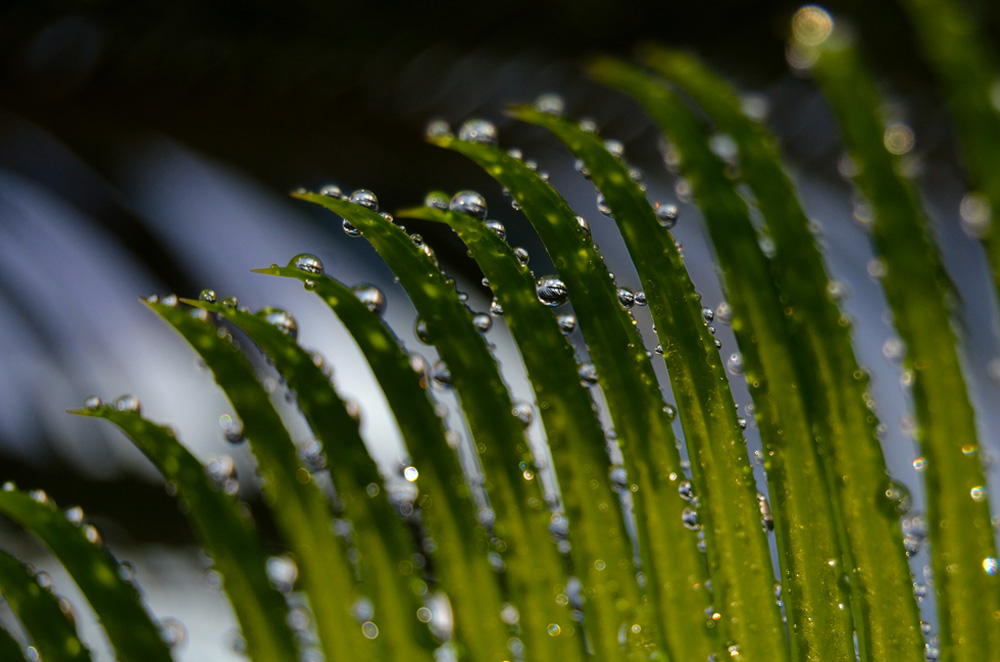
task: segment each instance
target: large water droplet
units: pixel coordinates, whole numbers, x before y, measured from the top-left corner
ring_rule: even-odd
[[[482,195],[475,191],[466,190],[458,192],[454,195],[449,203],[449,210],[473,217],[484,221],[487,214],[487,204],[485,199]]]
[[[631,309],[635,302],[635,296],[633,291],[628,288],[617,288],[617,296],[620,303],[625,309]]]
[[[480,119],[470,119],[463,123],[460,128],[458,136],[461,140],[492,145],[498,144],[498,135],[497,130],[494,124],[486,120]]]
[[[90,396],[85,399],[84,404],[84,409],[91,411],[93,411],[101,408],[103,404],[101,398],[97,396]]]
[[[596,369],[593,363],[587,362],[579,365],[578,368],[578,375],[582,385],[588,387],[598,384],[598,377]]]
[[[293,339],[297,339],[298,330],[297,323],[291,315],[282,309],[270,307],[263,309],[256,314],[263,317],[265,321],[274,326],[283,333]]]
[[[888,511],[897,516],[905,515],[911,509],[911,498],[909,490],[906,486],[898,482],[890,480],[888,484],[885,486],[883,495],[888,505]]]
[[[114,401],[113,405],[117,410],[121,411],[139,413],[141,412],[141,404],[137,396],[131,394],[127,394],[121,396]]]
[[[210,303],[215,303],[217,300],[217,296],[215,291],[211,289],[203,289],[199,295],[199,300]]]
[[[345,234],[349,237],[355,238],[361,236],[360,230],[349,221],[345,219],[343,222],[342,227]]]
[[[165,618],[160,620],[160,635],[164,642],[172,649],[177,648],[183,644],[186,638],[186,630],[184,625],[178,620],[174,618]]]
[[[492,326],[492,319],[488,314],[482,313],[478,313],[473,316],[472,321],[477,330],[485,334]]]
[[[564,282],[557,277],[553,276],[549,276],[540,278],[536,281],[536,293],[539,300],[548,307],[557,307],[566,303],[568,299],[568,293]]]
[[[529,254],[527,250],[521,247],[514,248],[514,254],[521,266],[527,266],[530,258]]]
[[[727,359],[727,368],[731,375],[743,375],[743,363],[741,354],[737,352],[733,352]]]
[[[669,203],[662,204],[657,202],[654,207],[654,211],[658,221],[663,228],[671,229],[676,225],[679,215],[679,211],[676,205]]]
[[[700,528],[698,521],[697,511],[692,508],[685,508],[682,514],[682,521],[685,527],[691,530],[699,530]]]
[[[522,401],[514,403],[511,412],[521,423],[522,425],[526,427],[530,425],[533,419],[533,409],[531,404]]]
[[[289,264],[290,267],[309,273],[320,274],[324,274],[324,268],[322,263],[319,258],[311,254],[304,253],[293,257]]]
[[[373,211],[378,211],[379,205],[377,197],[372,191],[365,189],[358,189],[353,192],[350,197],[351,202],[365,207]]]
[[[425,136],[430,139],[438,138],[446,136],[450,133],[450,128],[447,122],[441,119],[433,119],[426,125],[425,132]]]
[[[319,189],[320,195],[337,199],[341,199],[343,196],[343,192],[341,188],[335,184],[328,184]]]
[[[557,317],[557,323],[561,331],[566,335],[572,334],[577,325],[577,320],[573,314],[562,314]]]
[[[504,225],[500,221],[494,220],[487,220],[484,225],[491,230],[502,240],[506,240],[506,230]]]
[[[601,214],[611,218],[612,212],[610,206],[606,202],[605,197],[603,193],[599,193],[597,196],[596,203],[598,210]]]
[[[267,559],[266,566],[266,574],[273,587],[280,592],[287,594],[292,592],[298,577],[298,568],[295,562],[289,556],[274,556]]]
[[[690,502],[693,498],[693,488],[691,482],[686,480],[682,480],[678,485],[678,492],[682,499]]]
[[[549,93],[541,94],[534,102],[534,106],[539,112],[556,115],[562,115],[565,110],[565,103],[562,97],[555,93]]]
[[[378,287],[368,284],[360,284],[351,289],[355,295],[364,305],[369,311],[379,315],[383,313],[386,307],[386,299],[384,294]]]

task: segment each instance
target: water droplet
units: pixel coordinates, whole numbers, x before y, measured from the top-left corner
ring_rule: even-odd
[[[199,300],[210,303],[215,303],[217,300],[217,296],[215,291],[211,289],[203,289],[199,295]]]
[[[663,228],[671,229],[676,225],[679,215],[679,209],[675,204],[669,203],[656,203],[654,207],[654,211],[658,221]]]
[[[693,498],[693,488],[691,482],[686,480],[682,480],[678,485],[678,491],[681,498],[687,501],[691,501]]]
[[[987,494],[987,488],[981,485],[971,488],[970,495],[974,501],[978,502],[982,502],[986,500]]]
[[[441,388],[451,388],[451,375],[450,371],[445,363],[441,361],[437,361],[432,368],[432,378],[434,383]]]
[[[983,569],[987,575],[996,575],[1000,570],[1000,562],[994,557],[988,557],[983,560],[982,565]]]
[[[173,308],[177,306],[179,301],[176,294],[168,294],[162,298],[161,303],[166,306]]]
[[[426,124],[425,132],[425,136],[430,139],[443,137],[449,135],[451,131],[448,123],[442,119],[433,119]]]
[[[597,195],[596,205],[600,213],[605,216],[611,217],[612,213],[611,209],[606,202],[605,196],[602,192]]]
[[[370,312],[380,315],[383,313],[386,307],[386,299],[384,293],[376,286],[369,284],[359,284],[351,290]]]
[[[237,472],[233,458],[229,456],[225,455],[209,460],[205,468],[206,473],[215,487],[226,494],[233,495],[237,494],[239,487]]]
[[[982,194],[973,192],[964,196],[959,207],[962,228],[970,237],[982,240],[989,234],[992,224],[992,212],[990,203],[988,198]]]
[[[324,268],[322,263],[319,258],[313,255],[304,253],[293,257],[289,264],[290,267],[309,273],[320,274],[324,274]]]
[[[522,401],[514,403],[514,404],[511,410],[512,415],[514,415],[524,427],[528,427],[531,423],[533,419],[533,409],[531,404]]]
[[[422,318],[417,318],[414,327],[414,332],[419,341],[429,345],[433,343],[433,340],[427,326],[426,322]]]
[[[514,254],[521,266],[527,266],[530,257],[527,250],[521,247],[514,248]]]
[[[500,221],[494,220],[487,220],[484,225],[491,230],[502,240],[506,240],[506,230],[504,225]]]
[[[348,220],[344,219],[342,225],[343,230],[345,234],[349,237],[355,238],[361,236],[361,231]]]
[[[485,199],[482,195],[475,191],[466,190],[456,193],[449,202],[449,209],[452,211],[474,217],[481,220],[485,220],[487,213],[487,204]]]
[[[368,639],[372,640],[377,638],[379,634],[379,628],[373,621],[367,621],[362,624],[362,635]]]
[[[358,189],[353,192],[350,197],[350,202],[367,208],[373,211],[378,211],[379,205],[377,197],[372,191],[365,189]]]
[[[224,298],[221,302],[221,307],[229,309],[235,309],[239,307],[239,302],[238,298],[234,296]]]
[[[470,119],[463,123],[460,128],[458,136],[461,140],[491,145],[496,145],[498,142],[498,135],[497,130],[494,124],[486,120],[480,119]]]
[[[84,407],[86,410],[93,411],[101,408],[103,404],[101,398],[97,396],[90,396],[85,399],[84,403]]]
[[[682,514],[682,522],[687,529],[692,530],[700,530],[700,525],[698,522],[697,511],[692,508],[685,508]]]
[[[549,635],[554,637],[559,635],[561,632],[561,627],[557,624],[553,623],[548,625],[547,632]]]
[[[491,303],[490,308],[490,314],[495,317],[502,316],[504,313],[503,309],[498,300],[494,298]]]
[[[661,409],[666,416],[669,421],[673,421],[676,417],[676,409],[672,404],[667,404]]]
[[[562,97],[555,93],[549,93],[541,94],[534,102],[534,106],[539,112],[556,115],[563,115],[565,108],[565,103]]]
[[[264,320],[275,327],[280,331],[294,340],[297,338],[298,330],[297,323],[291,315],[282,309],[268,307],[259,311],[257,315],[264,318]]]
[[[581,384],[586,387],[592,386],[598,384],[598,377],[596,369],[593,363],[588,362],[578,365],[578,374]]]
[[[539,301],[549,307],[557,307],[565,304],[568,300],[568,293],[564,282],[557,277],[553,276],[539,278],[536,282],[536,293]]]
[[[141,412],[141,405],[137,396],[131,394],[127,394],[121,396],[114,401],[113,405],[117,410],[125,412],[133,412],[137,414]]]
[[[557,323],[561,331],[566,335],[572,334],[577,325],[577,321],[574,315],[570,314],[562,314],[557,317]]]
[[[85,538],[93,545],[103,545],[103,537],[99,529],[94,525],[89,523],[82,526]]]
[[[506,624],[510,626],[516,625],[519,621],[519,612],[514,606],[509,603],[505,603],[501,605],[500,614],[500,619]]]
[[[472,321],[477,330],[484,334],[492,328],[492,319],[488,314],[482,313],[478,313],[473,316]]]
[[[702,308],[702,316],[705,322],[706,323],[710,323],[714,320],[715,314],[713,310],[708,307]]]
[[[591,237],[592,235],[591,229],[589,223],[581,215],[576,215],[575,219],[578,225],[585,233],[587,237]]]
[[[160,635],[164,642],[172,649],[176,648],[182,645],[186,638],[186,630],[184,625],[178,620],[174,618],[165,618],[160,621]]]
[[[327,458],[323,449],[323,445],[317,440],[311,439],[299,444],[296,449],[297,455],[301,465],[308,471],[312,473],[323,471],[327,466]]]
[[[908,488],[904,485],[895,481],[890,481],[884,489],[884,496],[888,503],[890,512],[898,516],[904,515],[910,510],[911,504],[911,497]]]
[[[223,432],[224,437],[227,442],[233,444],[238,444],[245,440],[243,435],[244,429],[243,423],[229,414],[220,415],[219,424]]]
[[[647,306],[647,299],[645,293],[641,291],[634,293],[633,301],[636,306],[644,307]]]
[[[403,476],[406,481],[410,482],[414,482],[419,478],[419,473],[415,466],[408,466],[403,469]]]
[[[66,517],[73,525],[78,526],[82,525],[84,518],[84,512],[81,506],[74,506],[67,509],[64,513]]]
[[[617,296],[620,303],[625,309],[631,309],[635,302],[635,296],[633,291],[627,288],[617,288]]]
[[[727,370],[734,376],[743,374],[743,363],[741,354],[737,352],[733,352],[727,359]]]
[[[33,490],[29,492],[29,497],[34,501],[40,504],[46,505],[50,503],[50,499],[47,493],[43,490]]]
[[[619,159],[623,158],[625,150],[623,143],[621,141],[613,139],[604,140],[604,147],[610,154]]]
[[[772,531],[774,528],[774,519],[769,504],[765,495],[760,492],[757,492],[756,496],[761,517],[762,528],[766,531]]]
[[[286,594],[290,593],[294,590],[295,584],[298,578],[298,567],[292,558],[288,556],[274,556],[268,558],[266,562],[266,573],[269,580],[273,587],[280,592]]]
[[[825,9],[816,5],[806,5],[795,12],[792,21],[792,29],[794,41],[803,46],[814,47],[823,43],[831,35],[833,28],[833,19]]]
[[[885,147],[891,154],[898,155],[902,155],[911,151],[915,144],[915,137],[912,129],[904,123],[897,122],[889,125],[885,130],[883,136],[883,142]]]
[[[328,184],[319,189],[320,195],[337,199],[343,198],[343,192],[340,187],[334,184]]]

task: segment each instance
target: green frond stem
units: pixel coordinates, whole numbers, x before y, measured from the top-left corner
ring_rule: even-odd
[[[679,153],[682,168],[704,217],[719,260],[727,299],[732,309],[732,324],[740,350],[742,363],[754,402],[766,456],[765,463],[775,521],[793,660],[855,661],[849,599],[841,578],[845,572],[834,522],[834,506],[826,485],[824,471],[815,447],[808,412],[802,393],[800,371],[808,370],[812,362],[803,344],[790,332],[770,271],[749,218],[747,207],[726,177],[724,165],[709,149],[707,137],[686,105],[666,85],[622,62],[600,59],[590,69],[593,78],[638,99]]]
[[[229,399],[243,424],[245,433],[265,481],[264,495],[273,512],[278,529],[295,557],[303,590],[308,595],[322,649],[328,660],[339,662],[365,659],[374,655],[373,647],[363,636],[362,627],[355,622],[351,610],[357,596],[352,571],[342,544],[336,537],[332,529],[333,516],[328,500],[298,461],[293,441],[249,362],[232,343],[232,339],[211,323],[207,311],[177,308],[158,302],[146,302],[151,308],[182,335],[202,358]],[[415,659],[422,659],[417,650],[406,650]]]
[[[623,624],[630,628],[640,622],[641,600],[631,546],[619,497],[609,477],[605,435],[586,387],[575,388],[580,379],[577,359],[551,309],[538,300],[535,277],[519,262],[510,245],[480,221],[464,214],[430,208],[420,208],[401,211],[398,216],[446,223],[459,236],[486,276],[503,310],[503,318],[518,347],[539,406],[538,412],[545,431],[565,510],[571,559],[582,583],[584,623],[593,640],[595,655],[602,660],[626,660],[626,654],[618,638]],[[628,645],[634,645],[638,637],[628,636]]]
[[[918,440],[927,465],[924,469],[935,589],[937,593],[941,659],[950,662],[982,662],[1000,660],[1000,576],[974,416],[963,375],[948,303],[952,288],[929,235],[927,219],[912,187],[898,174],[896,159],[883,145],[884,124],[877,111],[880,100],[874,83],[849,41],[836,32],[820,47],[814,72],[837,117],[845,143],[861,169],[855,183],[874,209],[873,237],[884,273],[881,279],[897,331],[908,349],[903,368],[912,376],[912,395],[918,427]]]
[[[267,554],[252,523],[245,514],[236,498],[216,489],[201,462],[180,443],[170,428],[154,424],[133,411],[122,411],[108,405],[95,409],[87,409],[71,412],[75,414],[106,419],[122,430],[142,453],[152,461],[167,482],[176,488],[175,495],[184,506],[184,511],[202,547],[212,557],[213,567],[223,578],[225,591],[246,641],[247,653],[256,662],[282,662],[299,654],[293,634],[286,624],[288,609],[284,598],[270,585],[266,573]]]
[[[450,445],[446,431],[427,394],[427,375],[414,370],[410,356],[378,315],[367,307],[350,288],[332,278],[285,267],[274,266],[257,272],[300,280],[329,306],[355,340],[381,387],[397,423],[417,474],[418,499],[423,523],[433,542],[433,549],[427,552],[433,565],[432,572],[448,596],[453,611],[456,643],[466,648],[470,660],[502,659],[508,652],[506,627],[500,620],[500,606],[503,601],[498,576],[490,564],[486,553],[491,539],[478,520],[469,487],[454,449]]]
[[[433,139],[434,144],[464,154],[511,192],[538,234],[566,287],[608,405],[631,484],[636,486],[632,495],[642,567],[656,627],[656,640],[671,660],[704,659],[715,652],[714,622],[704,616],[709,604],[706,561],[697,546],[697,535],[684,525],[684,512],[690,505],[679,495],[678,486],[684,477],[668,411],[642,341],[629,313],[624,310],[604,262],[566,202],[536,173],[519,160],[490,145],[459,140],[451,135]]]
[[[168,646],[161,637],[159,628],[149,615],[136,588],[122,577],[119,564],[104,546],[97,529],[89,524],[78,525],[73,523],[52,501],[44,492],[36,491],[28,493],[10,489],[0,490],[0,513],[12,519],[46,545],[73,579],[97,615],[119,660],[147,660],[151,662],[172,662],[172,657]]]
[[[74,625],[60,607],[60,599],[51,593],[48,588],[40,586],[35,571],[0,549],[0,592],[15,614],[41,657],[47,662],[87,662],[91,660],[90,652],[79,639]],[[0,654],[4,650],[0,644]]]
[[[878,420],[866,404],[868,381],[853,352],[849,321],[840,311],[809,222],[798,201],[793,184],[783,170],[775,142],[762,125],[745,116],[735,91],[693,56],[664,49],[648,49],[644,59],[658,73],[679,86],[711,116],[718,131],[731,137],[738,147],[740,176],[750,186],[776,248],[770,264],[780,291],[787,301],[786,317],[795,334],[806,338],[816,360],[817,372],[803,375],[803,392],[829,462],[824,462],[828,487],[838,503],[844,567],[848,568],[858,645],[863,662],[922,662],[925,654],[918,607],[911,594],[912,580],[900,529],[898,504],[888,498],[896,492],[889,480],[877,432]]]
[[[615,220],[638,273],[656,328],[692,462],[692,478],[701,509],[713,593],[724,617],[718,621],[724,640],[737,642],[740,660],[788,660],[788,645],[780,610],[774,595],[774,579],[768,539],[761,521],[756,485],[726,374],[712,335],[707,326],[700,297],[693,286],[673,237],[659,222],[641,187],[630,177],[627,165],[607,151],[599,137],[580,128],[576,122],[529,107],[516,107],[510,113],[520,120],[546,127],[582,161]]]
[[[242,330],[273,362],[278,372],[285,380],[322,448],[332,481],[345,518],[351,522],[362,584],[372,601],[379,629],[379,637],[385,637],[394,650],[415,642],[429,651],[436,647],[428,628],[418,617],[427,588],[413,562],[417,549],[396,508],[390,500],[390,492],[360,435],[359,424],[351,415],[327,375],[284,329],[268,321],[264,316],[217,303],[190,300],[190,304],[223,316]],[[324,463],[316,453],[306,450],[314,456],[307,463]],[[278,320],[285,320],[284,311],[278,311]],[[322,470],[318,465],[309,469]]]
[[[992,273],[996,293],[1000,302],[1000,211],[1000,88],[997,84],[998,74],[997,54],[991,51],[986,37],[966,8],[954,0],[905,0],[900,4],[909,14],[929,63],[935,70],[946,95],[948,105],[964,156],[967,175],[974,194],[984,195],[989,204],[986,210],[971,207],[960,211],[968,232],[982,241]]]
[[[406,232],[366,207],[323,195],[307,193],[295,196],[327,207],[353,224],[399,278],[426,328],[426,341],[435,346],[448,370],[452,384],[460,400],[483,467],[487,493],[491,500],[497,551],[502,553],[511,594],[519,613],[521,635],[527,656],[539,659],[582,659],[582,641],[568,607],[559,605],[556,599],[565,592],[566,564],[559,556],[548,528],[550,516],[538,479],[526,480],[523,469],[533,461],[522,424],[514,414],[514,404],[483,337],[472,323],[472,314],[459,299],[453,282],[438,269],[436,259],[417,246]]]

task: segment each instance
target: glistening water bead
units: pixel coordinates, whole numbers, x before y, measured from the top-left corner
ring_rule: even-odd
[[[487,204],[485,199],[482,195],[475,191],[466,190],[458,192],[454,195],[449,203],[449,209],[452,211],[474,217],[480,220],[485,220],[487,213]]]
[[[256,313],[260,316],[267,322],[278,329],[283,333],[293,339],[297,339],[298,330],[297,323],[291,315],[282,309],[267,307]]]
[[[289,262],[289,266],[298,270],[309,273],[320,275],[324,273],[324,267],[319,258],[311,254],[304,253],[296,256]]]
[[[384,294],[378,287],[368,284],[362,284],[354,287],[352,291],[355,295],[365,306],[369,311],[379,315],[383,313],[386,307],[386,299]]]
[[[365,189],[358,189],[351,194],[350,198],[350,202],[363,206],[373,211],[378,211],[379,205],[377,197],[372,191]]]
[[[470,119],[463,123],[459,130],[458,136],[460,140],[491,145],[496,145],[498,142],[498,134],[495,125],[486,120],[480,119]]]
[[[568,300],[568,293],[564,282],[560,279],[554,276],[549,276],[540,278],[536,281],[536,293],[539,301],[549,307],[557,307],[565,304]]]
[[[676,205],[668,203],[664,204],[656,203],[654,210],[657,219],[661,226],[667,229],[671,229],[676,225],[679,215],[679,211]]]

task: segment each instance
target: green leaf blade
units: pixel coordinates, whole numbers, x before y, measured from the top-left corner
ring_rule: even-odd
[[[577,359],[551,311],[538,300],[535,279],[519,262],[510,246],[479,220],[457,213],[428,208],[399,211],[399,216],[444,223],[451,227],[466,245],[493,288],[504,313],[504,319],[518,348],[539,404],[539,416],[545,430],[568,521],[571,557],[579,573],[587,603],[583,610],[598,658],[605,660],[625,659],[619,636],[622,623],[636,622],[641,603],[631,547],[618,497],[610,481],[605,436],[586,388],[575,388],[579,378]]]
[[[287,606],[282,596],[270,586],[265,569],[268,556],[250,522],[243,514],[236,498],[214,489],[204,467],[176,438],[168,428],[154,424],[135,412],[119,411],[109,405],[95,410],[81,410],[72,413],[106,419],[123,431],[140,451],[156,465],[166,481],[176,486],[176,496],[187,504],[185,511],[203,549],[211,555],[214,569],[223,577],[224,587],[246,641],[248,654],[257,662],[286,660],[298,654],[293,634],[286,624]]]
[[[569,609],[556,603],[567,576],[564,562],[558,555],[548,530],[550,518],[538,480],[525,480],[521,463],[531,461],[523,426],[513,414],[513,403],[483,338],[471,322],[471,315],[459,299],[453,285],[439,270],[434,259],[422,251],[404,231],[365,207],[325,196],[307,193],[295,196],[326,207],[350,221],[373,246],[405,288],[427,328],[429,342],[435,346],[449,370],[453,386],[465,412],[484,470],[487,490],[492,501],[497,536],[507,548],[504,558],[512,594],[519,609],[522,636],[527,653],[540,659],[581,659],[582,637],[577,636]]]
[[[765,462],[771,493],[788,615],[793,659],[854,660],[854,649],[849,612],[838,607],[848,600],[840,581],[841,554],[835,529],[832,499],[825,486],[824,472],[814,448],[806,406],[797,390],[798,371],[811,362],[788,329],[766,259],[761,251],[745,205],[724,174],[724,166],[708,148],[707,138],[689,109],[664,85],[626,64],[611,60],[598,60],[591,68],[592,77],[637,99],[681,154],[683,172],[691,183],[694,196],[703,213],[721,267],[727,298],[733,310],[732,326],[737,337],[767,455]]]
[[[358,546],[362,581],[368,585],[380,625],[380,636],[385,637],[393,650],[405,650],[415,643],[429,650],[436,647],[427,627],[417,619],[417,613],[423,604],[415,590],[423,582],[414,574],[413,557],[417,550],[383,486],[383,479],[360,434],[358,421],[353,418],[328,377],[312,358],[292,337],[260,316],[231,306],[192,301],[191,304],[221,315],[242,329],[271,359],[291,390],[310,426],[323,447],[331,476],[346,517],[352,523]]]
[[[372,654],[372,646],[365,641],[351,614],[350,608],[354,602],[353,580],[344,549],[331,530],[332,515],[326,499],[298,462],[294,445],[267,393],[257,380],[252,367],[238,350],[221,337],[205,311],[180,309],[156,302],[146,302],[154,311],[183,336],[202,358],[229,399],[244,425],[244,430],[266,482],[265,493],[269,503],[279,505],[274,511],[276,522],[283,537],[296,556],[304,589],[309,596],[323,650],[330,660],[355,660]]]
[[[630,478],[639,488],[632,494],[642,563],[653,613],[658,617],[656,639],[670,658],[697,659],[713,654],[716,648],[712,630],[704,618],[704,609],[709,606],[704,583],[708,572],[694,536],[683,524],[683,513],[688,504],[678,495],[677,480],[683,476],[675,440],[655,376],[638,333],[619,301],[617,291],[600,256],[565,201],[525,164],[494,147],[446,136],[434,139],[433,143],[467,156],[512,193],[538,234],[568,290],[611,414]],[[669,637],[668,630],[685,632],[683,637]]]
[[[838,118],[844,140],[863,169],[855,183],[874,207],[873,240],[887,270],[881,281],[894,316],[894,325],[908,348],[904,366],[913,373],[913,397],[921,449],[927,461],[924,476],[927,493],[932,565],[937,593],[942,658],[954,662],[1000,660],[1000,632],[994,615],[1000,613],[1000,576],[995,572],[997,553],[986,495],[974,415],[963,376],[947,302],[951,287],[928,233],[927,219],[912,188],[898,174],[893,156],[882,146],[883,127],[877,111],[879,99],[874,83],[853,48],[835,33],[820,53],[814,72]]]
[[[909,595],[912,582],[894,503],[886,503],[887,473],[876,430],[878,422],[866,405],[867,381],[855,377],[861,370],[853,351],[850,330],[831,294],[823,259],[795,193],[794,186],[782,168],[777,148],[765,129],[743,114],[738,97],[728,85],[690,55],[663,49],[651,49],[644,58],[656,72],[683,88],[715,121],[717,129],[732,137],[739,150],[742,177],[752,190],[776,248],[772,263],[774,275],[793,312],[787,317],[792,326],[808,340],[818,367],[807,397],[832,461],[825,463],[828,485],[840,504],[841,517],[837,520],[845,542],[845,567],[850,568],[852,603],[862,659],[883,662],[924,660],[924,643],[916,601]]]
[[[87,528],[75,526],[48,498],[36,492],[37,499],[24,492],[0,490],[0,512],[15,521],[44,543],[57,558],[73,579],[96,613],[119,659],[128,660],[148,660],[152,662],[173,662],[170,650],[162,638],[159,629],[147,612],[136,588],[124,580],[119,573],[118,563],[102,545],[93,543],[87,537]]]
[[[0,550],[0,592],[18,618],[42,658],[49,662],[89,662],[91,658],[90,651],[81,643],[74,626],[60,607],[58,598],[39,584],[33,571],[8,553]]]
[[[600,139],[569,120],[528,107],[516,107],[510,112],[515,118],[550,129],[586,166],[591,178],[612,212],[642,283],[662,347],[687,444],[692,455],[696,493],[702,499],[713,592],[718,602],[728,606],[721,626],[726,639],[739,642],[741,656],[750,659],[787,660],[787,642],[779,608],[774,600],[774,581],[768,542],[761,523],[755,483],[725,372],[718,351],[704,321],[700,299],[686,271],[672,236],[660,225],[642,190],[629,176],[627,167],[605,149]]]
[[[507,632],[499,617],[502,598],[497,574],[491,566],[484,550],[490,546],[490,537],[479,523],[469,488],[455,452],[450,445],[443,425],[427,395],[427,377],[414,371],[408,354],[385,323],[364,305],[350,288],[327,276],[318,276],[292,268],[275,266],[258,272],[302,281],[331,308],[354,338],[385,394],[418,474],[416,483],[423,497],[418,500],[424,524],[434,541],[436,550],[430,554],[442,587],[448,595],[455,615],[456,642],[467,647],[472,660],[501,659],[507,652]]]

